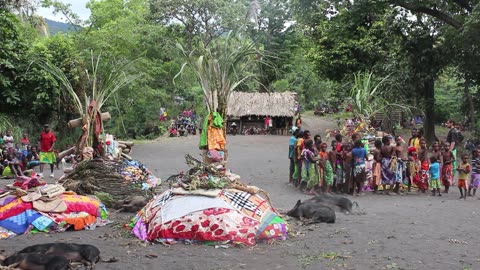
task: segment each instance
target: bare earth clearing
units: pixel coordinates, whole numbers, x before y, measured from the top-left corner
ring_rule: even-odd
[[[271,245],[261,243],[252,248],[217,248],[209,246],[181,244],[170,246],[144,244],[135,238],[123,227],[131,216],[123,214],[112,214],[111,219],[115,223],[95,230],[50,234],[24,235],[0,241],[0,249],[9,254],[26,246],[45,242],[64,241],[93,244],[101,250],[103,259],[118,258],[119,263],[100,263],[95,269],[269,269],[480,269],[480,251],[479,200],[469,197],[467,201],[458,200],[459,194],[455,188],[452,193],[442,197],[414,194],[402,196],[368,195],[354,199],[359,203],[358,215],[345,215],[337,212],[337,223],[329,225],[325,224],[302,226],[290,218],[291,234],[287,241],[278,241]],[[288,164],[288,136],[229,136],[229,164],[232,171],[240,175],[245,183],[256,185],[270,193],[275,208],[287,210],[295,205],[295,201],[309,197],[287,186]],[[156,142],[135,147],[133,156],[143,162],[156,174],[164,179],[187,168],[183,158],[186,153],[197,154],[198,135],[185,138],[163,139]],[[331,124],[319,118],[307,117],[304,122],[313,134],[320,132],[323,138],[325,128],[332,128]]]

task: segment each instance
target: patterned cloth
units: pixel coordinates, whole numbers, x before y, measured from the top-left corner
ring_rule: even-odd
[[[480,174],[473,174],[472,172],[471,177],[471,179],[469,187],[474,189],[478,189],[480,186]]]
[[[381,172],[382,184],[385,185],[391,185],[393,184],[394,176],[394,171],[393,173],[390,169],[391,158],[383,158],[382,161],[381,168]]]
[[[31,223],[41,216],[37,211],[31,210],[27,210],[17,215],[10,217],[6,219],[0,220],[0,226],[13,232],[17,234],[21,234],[25,233],[28,229]]]
[[[447,187],[447,186],[451,186],[453,183],[453,177],[454,179],[453,170],[453,164],[451,163],[447,164],[445,164],[442,166],[442,170],[441,174],[442,180],[443,185]]]
[[[405,164],[403,160],[399,159],[397,159],[397,164],[395,172],[395,183],[402,183],[404,182]]]
[[[440,180],[438,179],[430,179],[429,181],[429,185],[432,190],[439,189],[440,189]]]
[[[428,161],[423,161],[420,166],[420,170],[417,177],[414,178],[414,184],[421,190],[428,190],[429,170],[429,165]]]
[[[42,163],[48,164],[52,164],[56,163],[56,157],[54,152],[40,152],[39,156],[41,164]]]
[[[223,120],[219,113],[215,112],[213,112],[209,117],[208,121],[209,121],[208,129],[207,134],[208,150],[225,150],[225,147],[226,141],[224,137],[223,130]]]
[[[329,161],[326,161],[324,166],[323,175],[324,182],[326,186],[332,186],[333,184],[333,169]]]
[[[337,185],[338,184],[343,184],[345,181],[345,174],[344,169],[342,164],[338,163],[336,165],[335,176]]]
[[[179,240],[198,241],[227,241],[249,245],[254,245],[257,239],[282,239],[286,237],[286,224],[274,211],[267,201],[260,196],[241,191],[230,189],[219,193],[217,197],[207,199],[218,202],[210,205],[219,205],[226,202],[226,207],[213,207],[193,205],[188,203],[177,204],[175,208],[182,213],[180,216],[170,219],[165,211],[173,202],[179,198],[186,200],[194,199],[198,196],[182,195],[173,195],[171,191],[167,191],[153,199],[138,213],[132,226],[132,233],[142,240],[152,241],[156,240],[171,242]]]

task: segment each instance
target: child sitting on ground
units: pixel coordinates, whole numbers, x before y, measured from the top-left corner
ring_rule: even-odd
[[[471,167],[470,169],[470,165],[468,162],[468,155],[463,153],[462,158],[462,162],[458,164],[457,170],[459,173],[458,182],[458,186],[461,195],[459,199],[460,199],[464,198],[466,201],[467,192],[466,187],[467,189],[467,184],[466,182],[470,173]]]
[[[17,158],[14,151],[12,151],[7,155],[7,159],[8,165],[16,177],[20,176],[24,176],[23,171],[21,165],[21,163]]]
[[[430,160],[430,165],[429,169],[430,173],[430,177],[429,186],[431,187],[432,191],[432,196],[436,196],[435,195],[436,190],[438,192],[438,196],[441,196],[440,187],[440,165],[436,157],[431,155]]]

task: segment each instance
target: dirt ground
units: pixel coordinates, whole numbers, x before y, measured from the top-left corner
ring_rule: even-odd
[[[291,227],[290,237],[285,241],[278,241],[270,245],[261,243],[251,248],[218,248],[210,246],[178,244],[171,246],[145,244],[132,237],[124,226],[131,216],[124,214],[111,215],[112,224],[95,230],[52,234],[28,234],[0,241],[0,249],[8,254],[26,246],[39,243],[62,241],[93,244],[100,249],[103,259],[118,258],[119,262],[98,264],[96,269],[255,269],[263,270],[272,269],[480,269],[479,214],[477,208],[480,204],[479,200],[469,197],[467,201],[458,200],[459,194],[455,189],[452,193],[442,197],[433,197],[423,194],[410,194],[403,196],[393,196],[369,194],[354,199],[360,206],[356,214],[348,215],[337,213],[337,223],[302,226],[294,220],[289,220]],[[244,182],[258,186],[269,193],[276,208],[287,210],[292,207],[298,199],[305,199],[309,197],[287,186],[288,164],[288,136],[240,136],[228,136],[229,160],[230,169],[241,176]],[[157,175],[164,179],[187,168],[183,158],[185,153],[200,154],[197,149],[198,135],[185,138],[164,138],[152,143],[135,146],[133,156],[143,162]],[[303,121],[313,134],[320,133],[323,138],[325,128],[332,128],[331,123],[311,116]]]

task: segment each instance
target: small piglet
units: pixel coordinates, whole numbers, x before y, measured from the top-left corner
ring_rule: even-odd
[[[59,256],[66,258],[66,260],[74,262],[81,262],[90,269],[93,269],[96,263],[98,263],[100,259],[100,252],[96,246],[85,244],[53,243],[44,244],[36,245],[25,248],[17,253],[18,254],[26,253],[29,254],[45,254]]]
[[[310,200],[308,200],[302,203],[299,199],[294,207],[294,208],[287,212],[287,215],[293,217],[300,219],[300,220],[304,219],[308,219],[312,220],[308,223],[319,223],[323,222],[328,223],[335,223],[336,216],[334,211],[329,207],[315,202]]]

